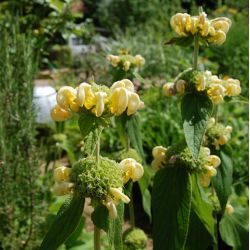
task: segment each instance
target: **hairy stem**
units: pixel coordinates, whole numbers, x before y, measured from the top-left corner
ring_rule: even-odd
[[[101,233],[100,235],[100,229],[95,226],[94,227],[94,250],[100,250],[101,248],[101,244],[100,237]]]
[[[199,46],[199,38],[197,34],[194,38],[194,46],[193,61],[193,69],[196,70],[197,70],[198,66],[198,62]]]

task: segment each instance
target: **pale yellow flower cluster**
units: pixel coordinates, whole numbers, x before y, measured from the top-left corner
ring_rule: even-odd
[[[214,75],[209,71],[200,72],[196,75],[194,84],[196,91],[206,91],[211,100],[212,100],[213,104],[217,105],[223,102],[226,96],[230,97],[237,96],[241,93],[240,81],[236,79],[228,78],[230,79],[219,79],[218,76]],[[163,94],[166,96],[173,96],[177,94],[183,94],[187,91],[189,91],[187,82],[182,79],[179,79],[174,82],[170,82],[163,85]]]
[[[231,139],[231,135],[233,128],[230,126],[225,126],[225,127],[221,124],[216,124],[216,122],[214,118],[212,116],[209,121],[207,127],[207,131],[205,135],[205,144],[209,144],[209,142],[208,141],[212,139],[211,143],[218,151],[220,147],[220,146],[224,145]]]
[[[220,45],[226,41],[226,35],[229,30],[231,26],[231,20],[225,17],[216,18],[211,20],[207,19],[207,13],[203,12],[196,16],[191,16],[186,13],[178,13],[173,16],[170,21],[170,24],[172,28],[178,35],[182,37],[195,36],[197,35],[211,44]]]
[[[206,159],[206,163],[203,167],[203,172],[200,177],[200,182],[203,187],[208,187],[211,181],[211,178],[217,175],[217,171],[216,169],[221,163],[221,161],[219,157],[215,155],[210,155],[210,149],[205,147],[204,150],[205,148],[207,158]]]
[[[144,169],[142,165],[132,158],[128,158],[123,160],[119,163],[119,165],[123,172],[123,183],[125,184],[131,179],[134,183],[134,181],[138,181],[143,175],[144,173]],[[116,205],[121,201],[125,203],[129,203],[130,200],[129,197],[124,194],[122,190],[122,187],[118,188],[110,188],[110,194],[103,203],[107,208],[109,212],[109,216],[112,218],[116,218],[117,216],[117,212]]]
[[[125,55],[121,54],[123,55],[109,55],[106,57],[107,61],[109,61],[113,67],[118,67],[125,71],[128,71],[129,69],[138,67],[138,68],[142,67],[145,63],[145,58],[140,55],[136,55],[134,56],[126,54]]]
[[[166,164],[166,156],[167,148],[166,148],[162,146],[157,146],[153,148],[152,153],[153,157],[153,161],[152,161],[151,165],[155,170],[159,170],[164,164],[165,162]]]
[[[64,86],[60,88],[57,94],[57,105],[52,109],[51,114],[52,119],[56,121],[64,121],[71,117],[71,114],[79,112],[81,110],[90,110],[97,117],[102,116],[105,111],[112,113],[114,115],[120,115],[127,110],[127,115],[131,115],[137,112],[138,109],[143,107],[143,103],[135,92],[134,85],[130,80],[124,79],[113,84],[109,90],[106,86],[106,91],[103,91],[103,88],[99,88],[85,82],[82,83],[75,89],[69,86]]]
[[[127,115],[131,115],[137,112],[137,110],[144,107],[144,104],[140,99],[139,95],[135,93],[135,89],[133,84],[130,80],[126,79],[123,80],[119,81],[118,81],[113,84],[110,89],[109,105],[111,113],[117,116],[122,114],[123,113],[127,110]]]
[[[56,182],[54,187],[53,188],[54,195],[61,196],[72,193],[74,184],[70,182],[70,173],[71,169],[63,166],[59,167],[57,167],[54,171],[54,178],[55,182]]]

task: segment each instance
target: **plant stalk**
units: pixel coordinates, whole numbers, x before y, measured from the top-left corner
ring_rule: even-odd
[[[132,228],[135,228],[135,219],[134,208],[133,195],[132,191],[133,187],[133,183],[132,182],[131,195],[129,205],[129,209],[130,223]]]
[[[94,250],[100,250],[101,248],[101,243],[100,238],[101,234],[100,233],[100,229],[95,226],[94,227]]]
[[[198,62],[199,46],[199,37],[197,34],[194,38],[194,46],[193,61],[193,69],[196,70],[197,70],[198,66]]]

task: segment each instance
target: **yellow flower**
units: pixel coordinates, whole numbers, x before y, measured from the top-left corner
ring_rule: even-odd
[[[223,145],[227,143],[228,141],[228,137],[224,135],[221,135],[218,140],[218,143],[221,145]]]
[[[200,183],[202,187],[208,187],[209,186],[211,181],[211,177],[207,176],[209,175],[202,174],[200,177]]]
[[[153,160],[151,164],[151,166],[157,170],[165,163],[166,154],[167,150],[167,148],[161,146],[157,146],[153,148],[152,153],[154,159]]]
[[[234,210],[233,206],[229,203],[227,203],[226,206],[225,210],[228,215],[229,215],[233,214]]]
[[[210,166],[205,166],[205,168],[207,172],[206,171],[206,176],[211,177],[212,177],[216,176],[217,172],[217,171],[214,167]]]
[[[60,88],[57,94],[57,97],[56,97],[58,105],[62,108],[66,110],[70,110],[74,112],[77,112],[79,108],[79,106],[76,100],[77,91],[73,88],[69,86],[65,86]]]
[[[70,112],[67,111],[63,109],[58,105],[56,105],[51,111],[51,118],[56,121],[63,121],[67,120],[71,116]]]
[[[225,17],[218,17],[220,18],[216,18],[212,20],[211,19],[211,24],[215,29],[216,30],[220,30],[224,32],[226,35],[229,30],[229,27],[230,29],[232,23],[231,20]]]
[[[86,98],[86,94],[89,90],[90,92],[91,86],[91,85],[85,82],[84,82],[82,83],[81,83],[77,89],[77,102],[81,108],[82,107],[83,107],[85,103]]]
[[[128,71],[130,68],[131,62],[127,61],[125,61],[123,65],[123,69],[124,71]]]
[[[191,34],[193,35],[197,33],[198,31],[198,23],[199,25],[198,20],[198,18],[196,17],[191,17],[190,30]],[[188,26],[189,27],[187,24],[186,28],[189,32],[189,30]]]
[[[58,196],[62,196],[67,194],[72,193],[74,184],[73,183],[63,182],[58,182],[60,183],[56,183],[53,189],[54,194]]]
[[[211,43],[215,44],[216,45],[220,45],[224,43],[226,39],[226,35],[225,32],[224,32],[220,30],[217,31],[216,30],[214,35],[215,36],[213,36],[209,38],[208,37],[208,42]]]
[[[116,115],[120,115],[126,110],[128,103],[128,94],[127,90],[123,87],[118,87],[117,89],[116,87],[110,97],[110,109],[111,113],[115,114]]]
[[[115,219],[117,216],[117,211],[116,206],[113,200],[112,200],[109,196],[104,204],[107,208],[109,212],[109,217],[113,219]]]
[[[108,61],[110,61],[113,67],[117,67],[120,61],[120,60],[119,56],[112,55],[108,55],[107,58]]]
[[[210,85],[208,90],[207,92],[210,98],[215,105],[216,103],[216,105],[221,103],[225,99],[223,99],[225,91],[225,88],[220,84],[214,84],[214,83]]]
[[[203,147],[203,150],[208,157],[210,154],[210,149],[207,147]]]
[[[175,83],[175,87],[178,93],[180,94],[184,94],[185,90],[185,86],[186,82],[183,80],[179,80]]]
[[[116,205],[120,200],[124,202],[124,203],[128,203],[130,202],[130,198],[122,192],[122,188],[110,188],[110,192],[112,196],[112,198],[114,201]]]
[[[140,67],[144,65],[145,63],[145,59],[140,55],[136,55],[134,58],[134,62],[136,66]]]
[[[131,115],[135,113],[136,113],[136,111],[140,108],[141,102],[139,97],[138,94],[134,93],[130,92],[132,93],[129,93],[128,98],[128,102],[127,115]]]
[[[63,166],[59,167],[57,167],[54,171],[54,180],[58,182],[61,181],[69,181],[69,177],[70,175],[71,169]]]
[[[133,181],[137,181],[142,177],[144,173],[144,169],[143,166],[132,158],[128,158],[123,160],[119,164],[123,171],[124,175],[124,184],[128,182],[130,178]]]
[[[221,161],[219,157],[215,155],[210,155],[208,158],[208,163],[209,165],[215,167],[213,168],[217,168],[221,163]]]
[[[172,96],[176,94],[176,92],[174,88],[174,83],[167,83],[163,85],[163,94],[166,96]]]
[[[196,87],[197,91],[201,91],[205,90],[206,84],[206,80],[204,75],[200,74],[196,77],[196,81],[195,84],[196,82]]]
[[[232,126],[226,126],[225,130],[229,133],[231,133],[233,129]]]
[[[170,24],[172,28],[178,35],[183,36],[187,36],[187,35],[184,30],[185,29],[186,21],[187,16],[189,16],[188,14],[178,13],[176,14],[175,15],[171,17]]]
[[[104,110],[105,106],[105,101],[106,103],[105,99],[107,96],[108,95],[104,92],[100,91],[98,92],[96,92],[95,95],[93,102],[93,103],[95,107],[93,110],[94,114],[98,117],[100,117],[102,114]]]
[[[237,96],[241,93],[241,89],[239,80],[235,79],[231,79],[231,78],[227,80],[226,81],[224,86],[226,90],[225,93],[225,95],[230,96]]]
[[[111,90],[111,94],[116,88],[118,88],[122,87],[129,91],[134,92],[134,84],[128,79],[125,79],[118,81],[114,83],[113,84],[110,89]]]

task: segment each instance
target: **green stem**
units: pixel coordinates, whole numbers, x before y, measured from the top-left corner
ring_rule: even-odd
[[[101,132],[99,132],[97,137],[96,144],[96,158],[97,166],[99,166],[100,156],[100,138]]]
[[[100,229],[95,226],[94,227],[94,250],[100,250],[101,248],[101,244],[100,237],[101,233],[100,235]]]
[[[133,183],[132,182],[131,195],[129,205],[129,211],[130,219],[130,223],[133,229],[134,227],[135,229],[135,220],[134,207],[133,196],[132,191],[133,187]]]
[[[197,70],[198,66],[198,62],[199,46],[199,37],[197,34],[194,38],[194,46],[193,61],[193,69],[196,70]]]

